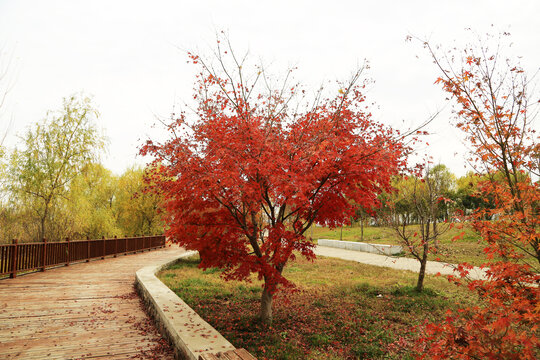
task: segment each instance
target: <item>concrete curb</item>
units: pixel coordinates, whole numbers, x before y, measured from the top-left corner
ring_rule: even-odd
[[[215,354],[236,348],[224,338],[221,334],[205,321],[181,299],[158,279],[155,274],[180,259],[196,254],[194,251],[190,251],[173,260],[169,260],[154,266],[145,267],[137,271],[135,283],[140,295],[154,319],[161,334],[170,341],[175,350],[175,358],[182,359],[197,360],[201,354]]]
[[[377,254],[382,255],[395,255],[403,252],[403,248],[398,245],[374,244],[358,242],[323,239],[318,239],[318,245],[322,246],[331,247],[349,250],[359,251]]]

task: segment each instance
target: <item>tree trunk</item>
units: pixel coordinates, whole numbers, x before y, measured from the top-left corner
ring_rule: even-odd
[[[273,294],[268,290],[268,286],[266,284],[263,290],[261,299],[260,318],[261,322],[266,325],[271,325],[272,321],[272,306]]]
[[[46,234],[45,233],[46,220],[48,215],[50,201],[50,197],[49,195],[49,200],[44,202],[44,206],[45,204],[44,212],[40,219],[40,226],[39,230],[38,239],[35,240],[37,241],[41,241],[41,239],[45,238]]]
[[[437,250],[439,250],[439,242],[437,234],[437,220],[435,219],[434,218],[432,226],[434,239],[434,245]]]
[[[34,241],[37,241],[44,238],[44,218],[41,218],[40,221],[40,226],[39,226],[37,239]]]
[[[536,237],[535,237],[532,242],[534,249],[536,253],[536,257],[538,262],[540,263],[540,238]]]
[[[420,269],[417,284],[416,289],[419,293],[423,291],[423,284],[425,276],[425,271],[427,263],[429,249],[429,245],[427,241],[426,241],[423,246],[423,255],[421,260],[420,261]]]
[[[426,262],[428,261],[422,259],[421,264],[418,279],[416,289],[416,291],[421,292],[422,292],[423,288],[423,283],[425,275]]]
[[[208,250],[204,249],[206,248],[203,248],[199,249],[199,256],[201,261],[203,261],[207,259],[208,259]]]
[[[40,222],[40,226],[38,232],[39,232],[38,237],[39,238],[34,241],[39,241],[44,238],[45,238],[45,225],[47,214],[47,212],[45,212],[45,214],[41,217]]]
[[[363,243],[364,237],[364,222],[362,218],[361,217],[361,222],[360,220],[361,226],[361,240]]]

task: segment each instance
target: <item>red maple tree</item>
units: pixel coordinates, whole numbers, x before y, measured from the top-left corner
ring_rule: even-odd
[[[359,70],[347,85],[340,85],[334,98],[324,99],[319,91],[311,106],[291,105],[306,94],[298,85],[290,85],[290,72],[277,88],[262,67],[254,67],[254,72],[247,71],[247,58],[239,59],[228,45],[224,50],[219,41],[215,55],[210,61],[190,53],[191,61],[200,67],[194,98],[198,105],[191,115],[183,113],[168,125],[171,135],[168,140],[160,143],[148,141],[141,150],[142,154],[152,154],[157,172],[152,180],[166,200],[164,205],[168,237],[188,249],[198,250],[201,255],[201,268],[218,267],[224,269],[224,279],[247,279],[252,272],[265,281],[261,301],[260,319],[265,323],[271,323],[273,294],[278,290],[291,285],[282,275],[285,265],[299,253],[309,259],[314,259],[313,242],[304,235],[314,223],[332,227],[346,223],[354,213],[353,202],[368,210],[378,204],[377,195],[390,187],[390,178],[403,166],[406,149],[397,132],[374,121],[366,107]]]
[[[461,278],[450,278],[458,284],[464,284],[478,295],[479,306],[461,309],[455,313],[449,312],[447,318],[439,324],[428,324],[421,345],[424,352],[420,358],[449,359],[537,359],[540,355],[540,342],[537,335],[540,322],[540,277],[539,273],[540,253],[540,185],[538,181],[540,149],[532,121],[536,101],[532,101],[525,72],[514,62],[501,56],[507,34],[503,34],[494,50],[489,48],[489,41],[466,48],[462,56],[440,56],[429,44],[425,44],[443,75],[437,81],[455,102],[455,109],[458,120],[457,127],[465,132],[473,154],[471,161],[488,179],[480,183],[476,195],[493,202],[494,208],[477,210],[469,219],[476,231],[480,233],[485,243],[486,262],[483,266],[488,274],[485,280],[465,281],[470,265],[462,263],[459,267]]]

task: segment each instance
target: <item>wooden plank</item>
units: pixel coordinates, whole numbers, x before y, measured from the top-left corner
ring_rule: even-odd
[[[163,344],[163,340],[142,307],[133,287],[135,270],[178,255],[182,252],[177,247],[116,258],[78,263],[66,267],[62,266],[45,272],[34,273],[0,281],[0,359],[43,359],[84,358],[115,359],[128,358],[173,360],[173,351]],[[60,258],[60,247],[51,247],[51,254],[54,249],[56,259]]]
[[[236,354],[240,356],[243,360],[258,360],[246,350],[242,348],[241,349],[237,349],[235,350]]]
[[[199,360],[221,360],[216,355],[208,353],[209,354],[202,354],[199,356]]]
[[[224,352],[220,352],[216,354],[206,353],[208,354],[202,354],[199,356],[199,360],[258,360],[246,350],[242,348],[242,349],[231,350]]]
[[[242,357],[239,355],[238,355],[236,350],[231,350],[227,351],[223,354],[225,355],[227,360],[242,360]]]

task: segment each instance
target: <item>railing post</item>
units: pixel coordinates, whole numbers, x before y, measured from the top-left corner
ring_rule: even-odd
[[[115,249],[114,258],[118,257],[117,256],[118,250],[118,239],[116,235],[114,237],[115,245]]]
[[[124,251],[125,249],[124,255],[127,256],[128,254],[128,240],[126,235],[124,235]]]
[[[10,278],[14,278],[16,277],[17,269],[17,259],[18,243],[18,239],[13,239],[12,242],[13,246],[12,259],[12,270],[10,274]]]
[[[106,237],[102,236],[103,244],[102,251],[103,249],[102,254],[101,260],[102,259],[104,259],[105,258],[106,248],[105,238]]]
[[[69,266],[70,258],[70,241],[69,237],[66,237],[66,249],[67,261],[65,265],[65,266]]]
[[[42,256],[42,266],[41,270],[43,273],[46,269],[47,250],[47,243],[46,238],[43,238]]]
[[[90,240],[88,236],[86,237],[87,243],[87,251],[86,262],[89,262],[90,258]]]

